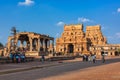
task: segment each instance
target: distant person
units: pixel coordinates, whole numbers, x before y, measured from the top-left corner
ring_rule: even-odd
[[[13,64],[14,62],[14,53],[11,51],[9,55],[9,56],[12,61]]]
[[[88,58],[89,61],[92,61],[93,59],[91,53]]]
[[[105,63],[105,54],[102,54],[102,63]]]
[[[41,60],[43,64],[45,60],[45,56],[43,55],[42,54],[41,59]]]
[[[90,56],[86,55],[86,61],[88,61],[88,57]]]
[[[23,52],[21,55],[21,62],[25,62],[25,54]]]
[[[92,56],[93,63],[97,62],[96,61],[96,55],[95,54],[93,55]]]
[[[86,61],[86,55],[81,56],[83,57],[83,61]]]
[[[16,64],[17,63],[19,63],[19,57],[18,53],[15,53]]]

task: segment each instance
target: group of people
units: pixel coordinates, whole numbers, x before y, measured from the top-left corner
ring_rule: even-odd
[[[11,51],[9,55],[9,56],[12,61],[12,63],[16,63],[25,62],[25,56],[24,52],[16,51]]]
[[[84,54],[86,55],[83,55],[83,61],[93,61],[94,64],[96,61],[96,55],[94,54],[88,55]]]
[[[96,55],[94,54],[89,54],[91,55],[84,54],[83,57],[83,61],[93,61],[94,64],[96,61]],[[105,56],[106,55],[102,54],[102,63],[106,62],[105,61]]]

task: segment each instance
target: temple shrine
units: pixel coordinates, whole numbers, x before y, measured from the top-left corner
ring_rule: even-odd
[[[6,55],[8,55],[9,54],[11,50],[16,50],[14,51],[19,50],[23,50],[25,51],[25,55],[28,56],[38,56],[42,54],[47,55],[45,54],[52,53],[54,50],[54,38],[49,36],[50,35],[45,35],[37,33],[31,32],[19,32],[21,33],[17,33],[17,34],[13,36],[9,36],[8,38],[8,42],[6,46],[6,50],[7,48],[5,56]]]

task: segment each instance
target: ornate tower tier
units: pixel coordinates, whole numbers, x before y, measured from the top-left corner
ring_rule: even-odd
[[[86,29],[86,38],[89,39],[92,45],[102,45],[107,43],[107,41],[105,37],[103,35],[101,31],[101,29],[100,25],[97,25],[93,26],[87,26]]]

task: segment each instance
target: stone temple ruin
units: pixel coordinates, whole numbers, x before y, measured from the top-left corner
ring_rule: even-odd
[[[20,50],[24,51],[23,50],[25,51],[25,55],[28,56],[38,56],[42,54],[47,55],[48,53],[52,53],[54,50],[54,38],[49,36],[50,35],[45,35],[32,32],[19,32],[21,33],[17,33],[17,34],[13,36],[9,36],[8,39],[8,43],[7,43],[5,55],[8,55],[9,54],[11,50]]]

